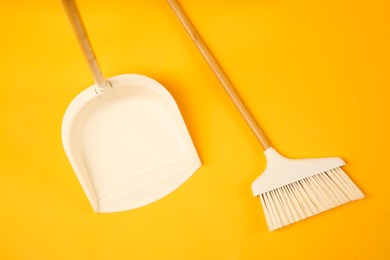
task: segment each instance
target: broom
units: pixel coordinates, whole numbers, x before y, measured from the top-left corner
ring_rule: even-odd
[[[179,4],[174,0],[168,0],[170,6],[216,76],[263,148],[267,164],[263,173],[252,184],[252,191],[254,195],[259,197],[263,208],[269,230],[274,230],[354,200],[361,199],[365,196],[340,167],[346,163],[339,157],[325,158],[301,159],[289,159],[279,154],[275,149],[271,147],[270,143],[238,94],[235,90],[232,84],[188,18]]]

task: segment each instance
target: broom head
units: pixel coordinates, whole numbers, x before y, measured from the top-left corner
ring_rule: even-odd
[[[314,215],[324,211],[357,199],[362,199],[364,195],[345,173],[341,168],[346,163],[339,157],[308,159],[290,159],[282,156],[274,148],[270,148],[265,151],[267,164],[265,169],[261,176],[256,179],[252,184],[252,191],[255,196],[259,196],[262,204],[269,230],[274,230]]]

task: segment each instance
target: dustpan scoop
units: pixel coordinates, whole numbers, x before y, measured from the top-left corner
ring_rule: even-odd
[[[65,152],[95,212],[114,212],[132,209],[146,205],[163,197],[175,190],[189,178],[201,165],[200,161],[185,124],[175,101],[168,91],[158,82],[148,77],[135,74],[126,74],[104,79],[83,26],[77,7],[72,0],[62,0],[65,9],[79,41],[95,80],[96,84],[86,89],[75,97],[65,112],[62,124],[62,140]]]

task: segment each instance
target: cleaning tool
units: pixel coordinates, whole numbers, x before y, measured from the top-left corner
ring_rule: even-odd
[[[169,4],[194,43],[205,59],[244,119],[263,148],[267,164],[265,169],[261,176],[254,181],[252,185],[252,189],[254,196],[259,196],[265,215],[269,230],[274,230],[351,201],[363,198],[364,194],[359,189],[350,179],[341,168],[346,163],[339,157],[328,158],[306,159],[290,159],[282,156],[275,149],[271,147],[270,143],[227,77],[218,63],[176,0],[168,0]]]
[[[165,196],[177,188],[189,178],[201,165],[200,161],[179,110],[173,98],[163,86],[151,78],[136,74],[124,74],[105,79],[101,71],[83,25],[77,6],[73,0],[61,0],[79,42],[94,78],[96,84],[84,90],[75,97],[66,110],[62,124],[62,140],[65,152],[95,212],[113,212],[133,209],[153,202]]]

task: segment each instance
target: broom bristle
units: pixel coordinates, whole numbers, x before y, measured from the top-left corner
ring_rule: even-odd
[[[335,168],[289,184],[267,192],[260,194],[260,199],[262,204],[269,230],[274,230],[301,220],[351,201],[363,198],[365,196],[341,168]]]

